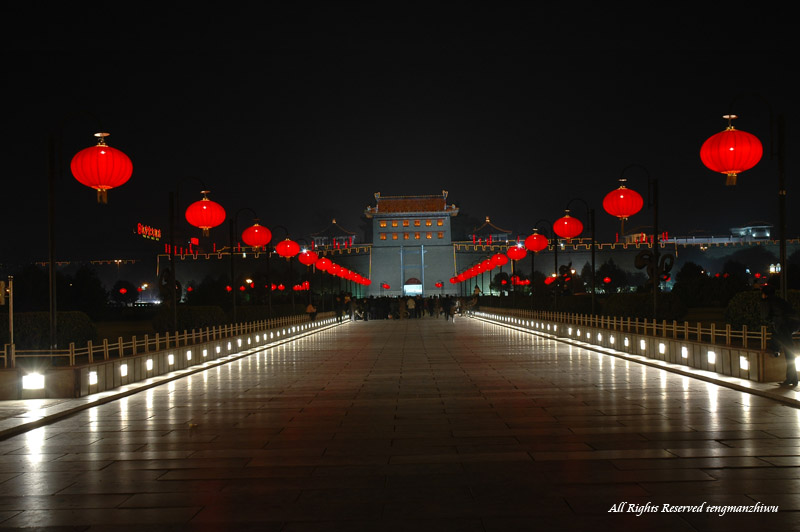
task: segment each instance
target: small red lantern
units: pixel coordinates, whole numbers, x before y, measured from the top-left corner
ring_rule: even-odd
[[[279,291],[281,291],[285,290],[285,286],[283,284],[279,284],[277,288],[278,288]]]
[[[228,284],[225,288],[227,292],[231,292],[232,291],[232,287],[229,285]]]
[[[540,234],[536,232],[527,237],[524,242],[525,247],[529,250],[534,252],[538,252],[546,249],[549,243],[547,238]]]
[[[127,293],[127,289],[123,287],[119,289],[119,293],[123,295],[125,295]]]
[[[498,253],[494,255],[493,255],[491,259],[491,261],[495,266],[499,266],[501,267],[506,264],[507,264],[509,259],[508,258],[505,254]]]
[[[323,257],[318,260],[315,264],[315,266],[318,270],[325,271],[332,265],[332,262],[327,258]]]
[[[549,276],[544,279],[544,283],[547,285],[549,285],[556,281],[556,277],[554,276]]]
[[[568,208],[565,212],[565,216],[559,219],[554,223],[553,228],[555,233],[563,238],[570,239],[579,235],[583,230],[583,224],[576,218],[569,215],[569,211]]]
[[[254,225],[249,227],[242,232],[242,239],[247,245],[256,248],[268,245],[272,239],[272,232],[267,228],[256,223]]]
[[[606,284],[612,283],[611,282],[611,278],[607,276],[603,278],[603,282]]]
[[[624,221],[641,210],[643,206],[643,197],[637,192],[627,188],[622,183],[619,188],[608,193],[603,200],[603,207],[606,212]]]
[[[524,247],[518,245],[510,247],[507,251],[507,255],[509,259],[514,260],[520,260],[526,257],[527,252]]]
[[[187,221],[192,225],[201,229],[203,236],[209,236],[209,229],[220,225],[224,222],[226,214],[224,208],[219,204],[206,198],[209,191],[200,191],[203,195],[202,200],[192,203],[186,210],[185,216]]]
[[[98,144],[80,151],[73,157],[70,166],[73,175],[80,183],[96,190],[98,203],[107,203],[107,191],[125,184],[130,178],[132,174],[132,163],[126,154],[119,150],[106,145],[104,140],[108,133],[96,133],[95,136],[99,138]]]
[[[276,252],[281,256],[288,259],[298,254],[300,250],[300,247],[298,243],[287,238],[280,242],[276,247]]]
[[[731,122],[737,115],[726,115],[722,118],[728,119],[728,126],[725,130],[714,135],[704,142],[700,151],[700,156],[704,165],[713,171],[727,175],[726,185],[732,186],[736,184],[737,174],[755,166],[760,160],[763,154],[763,148],[759,139],[753,135],[743,131],[737,130],[732,126]]]
[[[298,261],[304,265],[309,266],[317,262],[318,258],[317,254],[314,251],[306,250],[298,255]]]

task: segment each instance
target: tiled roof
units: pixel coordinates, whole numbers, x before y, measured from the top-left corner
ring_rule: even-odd
[[[376,203],[375,207],[367,207],[366,211],[367,215],[403,213],[442,212],[446,212],[455,214],[459,211],[455,205],[448,206],[446,202],[447,198],[447,191],[443,191],[441,195],[399,196],[381,196],[379,192],[375,194]]]
[[[506,229],[502,229],[491,223],[489,217],[487,216],[484,224],[478,227],[473,230],[473,234],[479,235],[484,234],[509,234],[512,232]]]
[[[348,231],[343,228],[333,219],[330,225],[325,229],[317,233],[314,233],[310,236],[315,237],[329,237],[333,238],[342,236],[349,237],[356,234],[354,232]]]

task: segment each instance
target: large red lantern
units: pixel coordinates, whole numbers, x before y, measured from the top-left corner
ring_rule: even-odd
[[[637,191],[626,188],[623,183],[620,187],[608,193],[603,200],[603,207],[606,212],[624,221],[641,210],[643,206],[643,198]]]
[[[209,191],[200,191],[203,195],[202,200],[192,203],[186,210],[185,216],[187,221],[192,225],[201,229],[203,236],[209,236],[209,229],[220,225],[224,222],[226,214],[224,208],[219,204],[206,198]]]
[[[307,250],[298,255],[298,261],[304,265],[309,266],[317,262],[318,258],[317,254],[313,251]]]
[[[517,245],[518,246],[513,246],[508,249],[506,254],[510,260],[520,260],[526,257],[527,253],[524,247]]]
[[[300,247],[298,243],[287,238],[280,242],[276,246],[276,252],[282,257],[289,259],[293,257],[299,253]]]
[[[487,272],[485,271],[490,271],[496,267],[496,264],[490,259],[486,259],[480,263],[481,268],[480,269],[480,273]]]
[[[256,223],[254,225],[249,227],[242,232],[242,240],[249,246],[256,248],[260,248],[269,244],[272,238],[272,232],[267,228]]]
[[[553,228],[555,233],[563,238],[570,239],[579,235],[583,230],[583,224],[576,218],[569,215],[569,210],[566,210],[564,217],[560,218],[554,223]]]
[[[728,119],[728,126],[725,130],[714,135],[705,141],[700,149],[700,156],[704,165],[713,171],[727,175],[726,185],[736,185],[737,174],[755,166],[760,160],[763,154],[763,148],[759,139],[752,134],[735,129],[731,124],[731,120],[736,118],[736,115],[725,115],[724,118]]]
[[[70,166],[73,176],[82,184],[96,190],[98,203],[107,203],[107,191],[120,186],[127,182],[132,174],[132,162],[126,154],[119,150],[106,145],[104,140],[108,133],[96,133],[95,136],[99,138],[98,144],[79,151],[72,159]]]
[[[540,234],[535,232],[527,237],[524,242],[525,247],[529,250],[534,252],[538,252],[546,249],[549,243],[547,238]]]

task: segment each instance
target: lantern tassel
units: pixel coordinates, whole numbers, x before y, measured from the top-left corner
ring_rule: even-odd
[[[107,190],[105,189],[97,189],[97,202],[100,204],[107,204]]]
[[[209,228],[202,228],[202,235],[205,237],[209,237],[210,235],[210,233]]]
[[[735,186],[737,183],[737,173],[728,173],[730,174],[725,174],[727,175],[726,182],[726,186]]]

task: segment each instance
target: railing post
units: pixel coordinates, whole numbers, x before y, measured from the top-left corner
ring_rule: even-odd
[[[726,333],[725,331],[726,346],[730,346],[731,344],[731,326],[730,324],[726,324]]]
[[[702,326],[701,322],[697,322],[697,340],[698,342],[702,342]]]
[[[742,326],[742,340],[743,348],[747,350],[748,344],[748,329],[746,324]]]
[[[118,337],[118,352],[119,358],[123,358],[124,356],[124,344],[123,339],[122,337]]]
[[[93,362],[93,344],[91,340],[87,342],[88,361],[91,363]]]
[[[762,351],[766,350],[767,346],[767,326],[763,325],[761,327],[761,349]]]
[[[108,341],[105,337],[103,340],[103,357],[104,361],[109,359],[109,354]]]
[[[70,342],[69,345],[69,358],[70,366],[74,366],[75,364],[75,346],[74,342]]]
[[[15,357],[16,359],[15,350],[15,344],[10,344],[9,353],[10,351],[10,363],[12,368],[16,367],[15,366]]]
[[[678,327],[676,319],[675,321],[674,319],[672,324],[673,332],[673,339],[677,339],[678,337]]]
[[[134,335],[132,338],[132,353],[134,356],[137,355],[137,337]]]
[[[716,324],[712,322],[710,325],[710,336],[711,334],[710,342],[712,345],[716,343]]]

